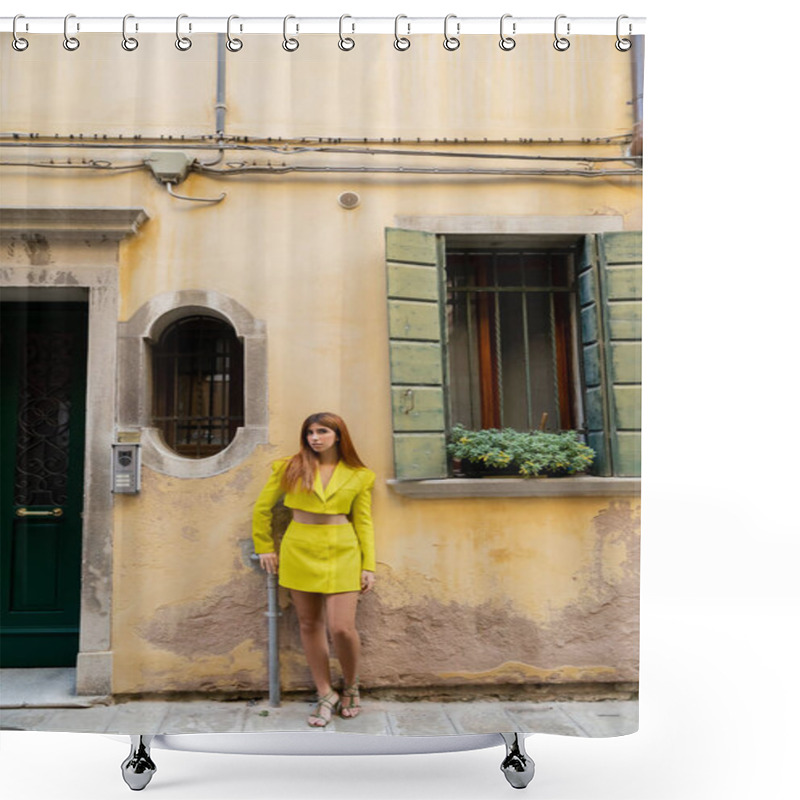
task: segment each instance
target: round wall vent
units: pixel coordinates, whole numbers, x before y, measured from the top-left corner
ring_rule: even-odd
[[[348,210],[358,207],[360,203],[360,197],[357,193],[350,191],[339,194],[338,201],[341,207]]]

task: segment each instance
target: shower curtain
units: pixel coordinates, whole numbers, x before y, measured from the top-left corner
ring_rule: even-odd
[[[340,416],[373,483],[359,494],[339,476],[327,485],[351,497],[340,507],[322,485],[317,511],[355,528],[354,546],[375,587],[356,594],[361,713],[348,717],[335,706],[327,731],[396,736],[521,731],[587,736],[621,736],[637,729],[641,352],[642,38],[618,20],[604,35],[579,35],[556,18],[553,33],[524,34],[513,18],[503,18],[496,34],[467,36],[468,23],[453,16],[422,33],[400,16],[382,33],[365,33],[346,15],[313,34],[294,16],[256,36],[234,17],[214,33],[178,17],[174,32],[146,33],[129,16],[117,33],[79,31],[68,17],[63,35],[26,33],[23,18],[2,39],[2,516],[4,728],[131,733],[307,731],[318,693],[300,627],[297,597],[260,568],[253,532],[253,508],[276,463],[308,447],[300,424],[317,411]],[[327,609],[331,686],[343,697],[343,642]],[[279,554],[298,505],[276,499],[270,539]],[[371,516],[374,534],[353,519],[356,493]],[[314,559],[336,564],[331,542],[316,542]]]

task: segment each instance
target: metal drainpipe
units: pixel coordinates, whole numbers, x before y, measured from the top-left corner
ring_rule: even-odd
[[[218,139],[218,145],[222,144],[225,131],[226,111],[226,44],[227,36],[222,34],[217,34],[217,78],[215,112],[215,133]],[[224,156],[224,150],[220,149],[217,159],[206,162],[201,162],[204,167],[216,165],[221,162]]]
[[[632,56],[631,63],[633,92],[634,126],[633,130],[634,136],[631,149],[631,156],[643,156],[643,92],[644,70],[644,53],[645,43],[643,35],[635,35],[631,37],[632,47]]]
[[[226,46],[225,48],[226,37],[222,34],[217,34],[217,89],[215,110],[216,132],[220,138],[224,135],[225,129],[226,111],[226,107],[225,103],[226,99]]]
[[[277,598],[277,576],[271,573],[267,575],[268,593],[268,609],[267,613],[268,623],[269,653],[268,657],[269,667],[269,702],[272,707],[279,707],[281,702],[280,691],[280,677],[278,631],[278,619],[280,615]]]
[[[269,684],[269,705],[275,709],[281,706],[280,686],[279,646],[278,633],[278,620],[280,616],[277,595],[277,576],[271,573],[267,573],[268,608],[265,614],[268,624],[268,649],[267,653]],[[259,560],[259,556],[252,553],[251,558],[256,564]]]

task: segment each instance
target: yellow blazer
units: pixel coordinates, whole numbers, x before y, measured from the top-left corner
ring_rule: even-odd
[[[375,481],[375,473],[366,468],[352,468],[340,460],[335,467],[327,487],[323,488],[319,472],[316,473],[313,493],[301,490],[284,492],[280,484],[290,458],[284,458],[273,462],[271,475],[261,492],[255,504],[253,514],[252,534],[256,553],[270,553],[276,551],[272,534],[272,510],[283,494],[285,507],[320,514],[333,515],[344,514],[350,517],[360,546],[362,558],[362,570],[375,571],[374,533],[371,511],[371,491]]]

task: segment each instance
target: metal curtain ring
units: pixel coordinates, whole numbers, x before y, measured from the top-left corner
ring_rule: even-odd
[[[12,42],[12,46],[16,51],[21,52],[27,49],[29,43],[27,39],[18,36],[17,31],[17,20],[26,18],[23,15],[19,14],[14,16],[12,26],[12,31],[13,37]]]
[[[456,37],[458,36],[452,37],[448,35],[448,27],[450,19],[457,19],[456,14],[449,14],[445,17],[444,24],[444,38],[443,47],[449,51],[456,51],[460,46],[460,40]],[[460,23],[456,22],[456,34],[460,33]]]
[[[340,17],[339,22],[339,40],[338,45],[341,50],[346,51],[352,50],[355,46],[355,42],[353,38],[343,36],[343,24],[345,19],[353,19],[350,15],[345,14]],[[352,25],[353,33],[355,30],[355,25],[353,22]]]
[[[231,21],[240,18],[236,15],[232,15],[228,17],[227,24],[227,34],[226,48],[231,52],[237,52],[241,50],[243,46],[242,40],[231,36]]]
[[[407,19],[407,15],[398,15],[395,19],[394,37],[395,35],[394,47],[399,51],[404,51],[409,49],[411,45],[411,40],[405,37],[400,37],[399,32],[399,23],[400,19]],[[407,24],[408,32],[410,35],[410,24]]]
[[[511,37],[505,35],[504,28],[505,20],[513,18],[511,14],[504,14],[500,20],[500,37],[499,46],[502,50],[507,51],[513,50],[516,45],[516,41]],[[516,33],[516,27],[515,23],[512,23],[512,33]]]
[[[283,29],[283,39],[282,48],[288,52],[295,52],[299,47],[299,41],[295,38],[289,38],[287,34],[288,25],[288,21],[297,18],[291,15],[284,16]],[[295,29],[299,31],[299,26]]]
[[[620,24],[622,19],[629,19],[628,15],[621,15],[617,17],[616,26],[616,38],[617,40],[615,44],[616,49],[621,52],[627,52],[632,47],[632,43],[630,39],[620,37]],[[630,34],[632,29],[630,23],[628,25],[628,33]]]
[[[64,37],[63,46],[67,51],[76,51],[80,45],[79,40],[75,37],[69,36],[68,31],[68,20],[77,16],[74,14],[66,14],[64,21]],[[79,30],[79,25],[76,25],[76,30]]]
[[[553,45],[555,49],[561,52],[566,51],[570,45],[570,41],[563,37],[559,37],[558,28],[559,19],[567,19],[566,15],[560,14],[556,16],[554,24],[554,35],[555,39]],[[570,32],[570,24],[568,21],[567,26],[567,36]]]
[[[179,14],[176,19],[176,38],[175,45],[178,50],[182,51],[186,51],[190,49],[192,45],[192,41],[187,37],[181,35],[180,26],[181,19],[189,18],[187,14]],[[189,29],[191,32],[191,23]]]
[[[122,40],[121,45],[123,49],[129,52],[136,50],[139,44],[137,39],[133,37],[129,37],[127,34],[127,21],[134,18],[134,15],[130,14],[126,14],[123,18],[122,27]]]

